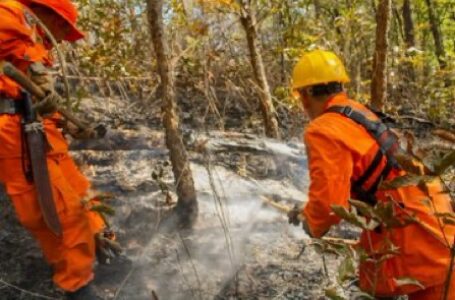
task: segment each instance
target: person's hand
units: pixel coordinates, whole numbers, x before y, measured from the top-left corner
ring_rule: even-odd
[[[59,123],[59,127],[63,129],[63,132],[69,134],[75,139],[81,140],[97,138],[101,138],[105,136],[107,130],[105,126],[101,124],[100,124],[95,127],[84,129],[82,129],[78,127],[72,123],[67,121],[68,120],[65,120]]]
[[[43,116],[49,115],[56,112],[60,98],[58,94],[54,91],[54,79],[52,74],[49,69],[39,62],[35,62],[30,65],[29,68],[30,79],[37,85],[42,89],[46,96],[42,99],[37,99],[37,105],[35,107],[36,112]]]
[[[301,215],[301,208],[296,204],[293,209],[289,211],[287,215],[289,224],[291,224],[295,226],[297,226],[300,224],[301,220],[300,213]]]
[[[115,235],[112,231],[106,230],[106,231],[95,234],[96,249],[96,253],[97,259],[100,264],[109,264],[111,260],[120,255],[124,251],[120,245],[115,239]]]
[[[297,226],[302,223],[302,228],[311,238],[311,232],[309,226],[307,222],[301,213],[302,212],[302,208],[296,204],[293,209],[288,212],[288,219],[289,223],[295,226]]]
[[[47,94],[54,91],[54,79],[52,74],[50,70],[41,63],[39,62],[35,62],[30,65],[29,68],[30,79],[37,85]]]
[[[47,94],[45,98],[41,99],[39,99],[37,104],[34,107],[36,112],[40,115],[45,117],[54,113],[57,111],[60,97],[54,92],[51,92]]]

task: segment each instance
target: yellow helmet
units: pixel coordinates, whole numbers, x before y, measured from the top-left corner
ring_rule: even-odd
[[[329,51],[315,50],[304,54],[294,68],[293,73],[293,79],[292,90],[295,91],[298,89],[314,85],[325,84],[332,82],[349,83],[350,79],[346,72],[344,65],[336,54]]]

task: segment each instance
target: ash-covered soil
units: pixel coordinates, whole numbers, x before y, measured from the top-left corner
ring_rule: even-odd
[[[324,299],[324,287],[327,282],[321,256],[310,245],[300,254],[302,247],[310,241],[302,230],[288,226],[286,216],[265,204],[261,196],[269,196],[289,206],[305,201],[308,181],[304,146],[297,142],[285,143],[264,139],[256,135],[234,133],[185,131],[185,142],[190,150],[191,166],[198,194],[199,218],[192,231],[169,232],[162,228],[163,220],[177,200],[173,190],[173,178],[162,131],[150,117],[137,107],[128,118],[120,114],[123,109],[131,109],[124,102],[108,103],[115,111],[98,107],[90,109],[111,128],[105,140],[77,142],[72,143],[73,154],[83,171],[91,180],[96,189],[114,194],[114,198],[108,203],[117,211],[111,222],[118,233],[118,238],[125,248],[125,258],[108,266],[96,266],[96,282],[99,292],[107,299],[147,300],[152,299],[176,300],[191,299]],[[1,197],[2,219],[0,237],[0,299],[63,299],[63,294],[52,285],[51,270],[47,267],[35,242],[17,223],[9,202]],[[335,257],[327,256],[326,260],[329,274],[334,273],[338,262]],[[341,230],[342,234],[352,234],[351,230]],[[153,179],[152,172],[158,174],[158,179]],[[94,101],[83,104],[90,107]]]

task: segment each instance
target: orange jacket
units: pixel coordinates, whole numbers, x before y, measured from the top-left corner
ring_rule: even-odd
[[[0,14],[2,21],[0,24],[0,60],[5,60],[10,62],[23,71],[26,72],[29,65],[33,62],[43,62],[48,65],[51,63],[48,51],[43,44],[42,39],[27,10],[21,2],[12,0],[0,1]],[[16,83],[5,76],[1,74],[0,79],[0,94],[15,98],[19,97],[20,89]]]
[[[0,1],[0,61],[5,60],[10,62],[23,71],[26,72],[29,65],[33,62],[42,62],[46,65],[50,66],[52,62],[49,52],[43,42],[42,38],[32,20],[27,12],[28,10],[21,2],[12,0]],[[16,158],[21,157],[22,153],[20,133],[20,117],[16,115],[0,115],[0,140],[3,142],[0,148],[0,158]],[[51,118],[47,118],[44,122],[46,134],[53,153],[62,153],[66,152],[68,148],[66,143],[59,130],[56,126],[56,120],[60,117],[56,114]],[[0,97],[18,98],[20,94],[20,89],[19,85],[4,75],[0,75]]]
[[[67,144],[56,124],[57,114],[51,118],[47,118],[43,121],[48,142],[52,149],[47,154],[47,160],[56,209],[63,229],[63,237],[57,237],[50,232],[42,217],[41,209],[37,200],[36,186],[25,178],[22,165],[23,154],[20,122],[22,118],[18,115],[0,114],[0,184],[4,185],[13,204],[18,218],[21,223],[35,238],[39,242],[46,260],[53,268],[53,279],[58,286],[66,291],[74,291],[87,284],[93,277],[93,266],[95,259],[95,244],[94,235],[101,232],[105,226],[103,219],[96,213],[88,210],[81,204],[81,199],[87,195],[90,184],[77,167],[67,151]],[[21,2],[10,0],[0,0],[0,60],[7,60],[23,71],[27,70],[28,65],[32,62],[42,62],[50,66],[51,62],[48,51],[42,42],[38,30],[27,16],[27,9]],[[0,76],[0,97],[4,97],[18,99],[20,89],[18,85],[4,76]]]
[[[336,224],[341,220],[330,209],[333,204],[349,207],[348,201],[351,197],[351,182],[359,178],[368,168],[379,148],[378,144],[362,126],[342,115],[335,113],[325,113],[311,122],[307,128],[304,137],[308,152],[310,176],[309,200],[302,212],[314,237],[320,237],[326,233],[332,225]],[[372,291],[375,274],[379,276],[375,291],[379,295],[392,295],[405,294],[418,290],[418,287],[408,285],[400,287],[396,285],[394,279],[402,277],[410,277],[418,280],[427,287],[443,284],[446,277],[449,264],[449,251],[445,245],[444,234],[451,244],[454,240],[455,226],[447,226],[443,234],[436,218],[429,207],[424,204],[424,200],[428,197],[416,187],[403,187],[396,190],[376,192],[378,201],[385,201],[388,196],[404,204],[408,212],[416,215],[422,224],[412,224],[404,228],[397,228],[379,233],[373,232],[363,232],[360,244],[369,254],[385,246],[386,237],[400,249],[400,254],[385,261],[380,267],[379,271],[375,273],[373,264],[362,263],[360,267],[361,288]],[[433,199],[435,209],[439,212],[452,212],[449,196],[441,193],[442,187],[438,181],[428,185]],[[366,114],[368,118],[378,119],[360,103],[348,99],[347,94],[339,94],[328,101],[327,108],[334,105],[349,106]],[[382,168],[379,168],[366,185],[372,185]],[[401,175],[402,171],[392,171],[388,179]],[[384,157],[380,165],[385,166],[386,161]],[[371,247],[368,241],[371,237]]]

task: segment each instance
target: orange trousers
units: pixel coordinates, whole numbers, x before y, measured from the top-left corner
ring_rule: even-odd
[[[27,182],[22,171],[21,159],[0,159],[0,182],[6,186],[6,190],[15,208],[16,213],[20,222],[35,238],[39,243],[46,259],[53,269],[53,282],[65,291],[74,291],[85,285],[93,279],[93,267],[95,260],[95,244],[94,235],[102,230],[105,225],[101,217],[96,213],[88,211],[82,204],[81,199],[87,193],[90,183],[80,172],[68,153],[48,155],[48,165],[55,203],[63,233],[62,237],[57,237],[49,230],[44,222],[38,202],[34,185]]]
[[[422,291],[416,292],[408,295],[408,299],[411,300],[443,300],[444,294],[444,285],[439,285],[437,286],[431,287],[426,289]],[[455,274],[453,274],[452,277],[449,289],[449,293],[447,299],[450,300],[455,300]]]

